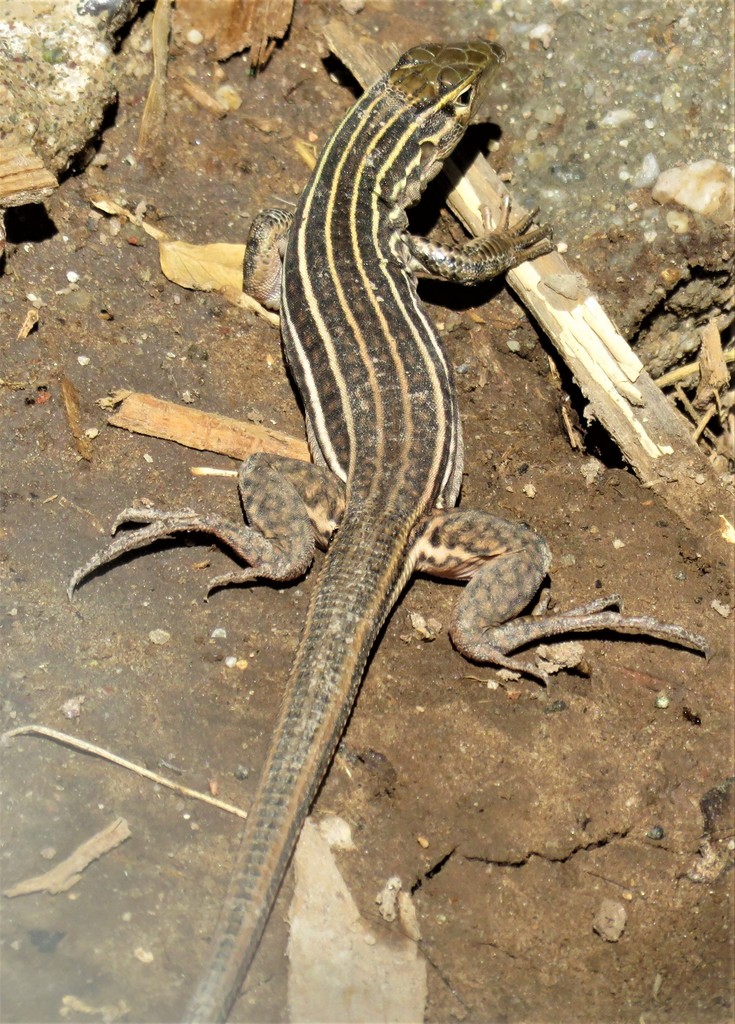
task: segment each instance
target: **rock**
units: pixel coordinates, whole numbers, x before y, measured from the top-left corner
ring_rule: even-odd
[[[723,163],[710,159],[704,159],[685,166],[671,168],[661,173],[652,190],[652,198],[660,204],[677,203],[722,225],[732,219],[735,200],[735,184],[731,171]]]
[[[604,940],[610,942],[618,942],[627,924],[627,913],[623,904],[617,901],[605,898],[601,903],[593,923],[593,930]]]

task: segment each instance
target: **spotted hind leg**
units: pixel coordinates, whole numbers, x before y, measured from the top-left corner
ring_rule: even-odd
[[[457,603],[449,631],[455,647],[470,659],[520,671],[545,681],[544,673],[523,659],[508,656],[514,651],[543,639],[569,633],[609,630],[640,634],[665,640],[706,654],[707,647],[705,639],[678,625],[665,623],[646,616],[630,617],[621,615],[621,598],[610,596],[563,613],[536,616],[522,613],[534,598],[547,574],[551,559],[550,552],[544,540],[527,525],[514,523],[486,513],[453,509],[437,512],[424,523],[416,537],[413,551],[417,570],[446,578],[469,581]]]
[[[241,465],[238,480],[240,496],[249,525],[235,524],[216,514],[201,514],[189,509],[174,511],[132,508],[123,511],[113,525],[113,533],[123,523],[141,523],[140,528],[122,534],[74,573],[68,587],[70,597],[79,583],[91,573],[124,554],[146,547],[156,540],[169,539],[181,533],[197,532],[214,536],[246,565],[210,581],[209,588],[229,583],[243,583],[259,578],[281,581],[294,579],[304,574],[312,563],[315,544],[325,548],[345,508],[342,483],[326,469],[296,460],[256,452]]]

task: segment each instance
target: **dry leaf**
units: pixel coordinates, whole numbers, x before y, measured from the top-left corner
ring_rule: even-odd
[[[256,314],[273,326],[278,326],[280,321],[278,315],[260,304],[257,300],[248,294],[244,292],[239,296],[237,304],[241,307]]]
[[[265,134],[273,134],[277,132],[283,131],[283,121],[279,118],[271,118],[261,117],[252,114],[244,115],[243,121],[249,126]]]
[[[161,269],[167,278],[185,288],[207,291],[221,291],[232,303],[238,303],[243,287],[243,263],[245,248],[242,244],[219,243],[196,245],[178,240],[161,240],[160,245],[160,257]]]
[[[96,208],[110,215],[118,215],[131,221],[135,220],[133,214],[119,203],[103,195],[93,195],[90,200],[91,204]]]
[[[168,235],[163,231],[147,223],[134,213],[115,201],[102,194],[95,194],[90,199],[90,203],[96,208],[112,216],[118,216],[142,228],[152,237],[157,240],[167,239]]]

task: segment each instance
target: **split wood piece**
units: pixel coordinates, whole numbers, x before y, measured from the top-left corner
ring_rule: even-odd
[[[124,842],[131,834],[127,821],[119,816],[103,829],[84,842],[70,855],[43,874],[29,878],[5,890],[2,895],[9,898],[41,892],[47,892],[53,895],[68,891],[81,879],[82,872],[92,863]]]
[[[223,454],[242,461],[255,452],[263,451],[310,462],[310,455],[306,442],[269,428],[182,406],[141,393],[131,393],[123,401],[121,406],[107,419],[110,424],[136,433],[173,441],[190,448]]]
[[[39,202],[56,188],[58,184],[54,175],[45,168],[42,162],[28,146],[0,145],[0,261],[5,251],[5,235],[4,212],[5,208]]]
[[[586,419],[597,419],[614,439],[622,453],[645,486],[653,489],[698,537],[701,544],[714,558],[727,554],[717,527],[717,514],[728,513],[732,499],[699,448],[693,442],[686,422],[660,391],[603,310],[582,276],[571,269],[557,252],[518,266],[507,274],[508,283],[544,329],[570,369],[588,402]],[[507,190],[481,154],[477,156],[462,174],[451,160],[443,166],[453,186],[447,203],[466,229],[474,236],[483,233],[482,208],[488,206],[496,223],[499,219]],[[393,64],[398,52],[384,50],[372,40],[359,38],[352,27],[333,20],[326,26],[325,35],[329,47],[365,87]],[[516,220],[525,213],[519,203],[512,206]]]
[[[58,185],[55,176],[44,167],[43,163],[28,146],[14,146],[2,145],[0,149],[0,207],[10,207],[39,202],[50,194]]]
[[[163,162],[163,131],[167,109],[166,81],[169,53],[169,42],[171,31],[171,8],[172,0],[157,0],[151,27],[151,37],[153,60],[153,75],[140,123],[136,151],[136,156],[139,163],[149,162],[151,170],[157,169]]]

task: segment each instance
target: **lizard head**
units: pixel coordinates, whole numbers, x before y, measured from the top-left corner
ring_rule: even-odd
[[[395,189],[394,200],[402,205],[412,205],[428,183],[439,171],[445,158],[456,146],[479,107],[488,85],[498,67],[505,59],[505,52],[499,45],[482,40],[476,40],[465,43],[427,44],[409,49],[386,76],[387,88],[394,93],[407,111],[411,111],[411,132],[404,140],[408,158],[403,165],[404,172]]]
[[[482,40],[474,40],[469,42],[420,45],[406,51],[388,75],[388,85],[401,94],[405,102],[409,103],[418,111],[428,113],[441,111],[464,129],[476,111],[480,100],[499,65],[505,60],[505,52],[499,45]]]

